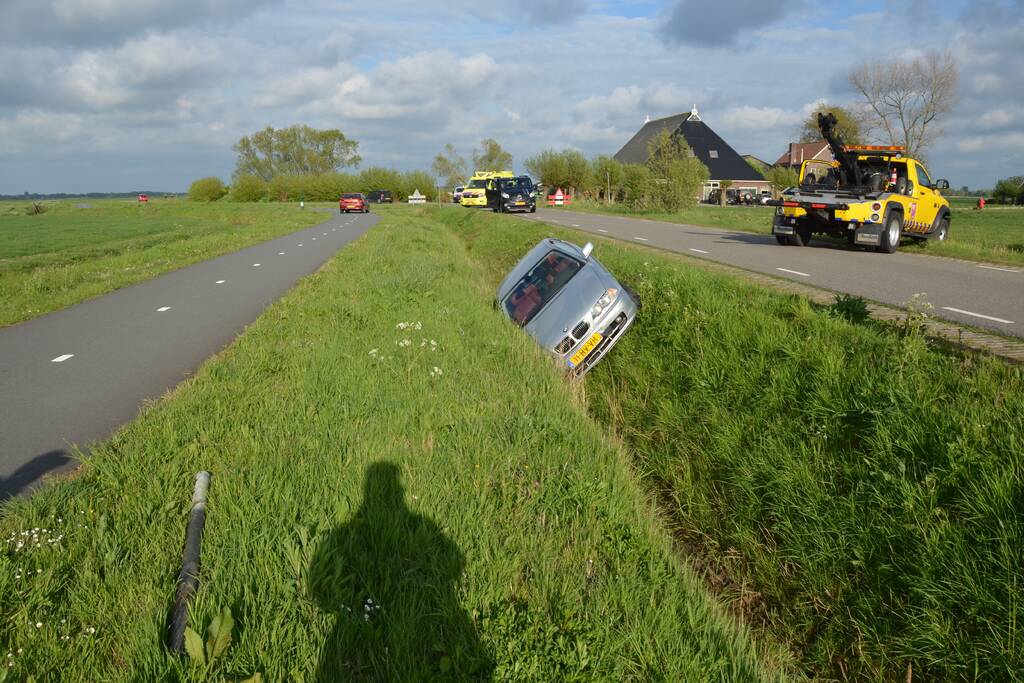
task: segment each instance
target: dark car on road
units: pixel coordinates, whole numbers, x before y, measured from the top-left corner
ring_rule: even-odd
[[[519,211],[536,213],[536,187],[530,177],[525,175],[511,178],[499,178],[493,190],[488,189],[488,205],[496,212],[510,212]]]
[[[632,324],[639,308],[639,300],[591,255],[593,245],[589,243],[582,248],[565,241],[549,238],[542,241],[527,253],[506,277],[497,290],[497,304],[509,319],[530,334],[542,347],[556,356],[574,376],[582,376],[601,360]]]
[[[393,203],[393,198],[391,190],[372,190],[367,196],[368,200],[373,203]]]

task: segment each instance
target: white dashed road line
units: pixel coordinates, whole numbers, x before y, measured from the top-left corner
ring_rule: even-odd
[[[51,363],[52,362],[57,363],[61,363],[73,357],[75,354],[65,354],[52,359]]]
[[[318,239],[315,237],[313,237],[312,240],[315,241]]]
[[[943,310],[954,312],[987,320],[1004,324],[1015,324],[1014,321],[1004,319],[973,312],[956,308],[943,306]]]
[[[284,255],[287,253],[282,251],[283,252],[278,252],[278,255]]]
[[[164,306],[157,309],[157,312],[164,312],[169,310],[172,308],[169,306]]]
[[[704,250],[693,248],[689,248],[689,252],[690,251],[702,254],[709,254],[709,252]]]
[[[648,238],[636,236],[636,237],[633,238],[640,241],[645,241],[643,242],[649,241]]]
[[[296,245],[299,247],[301,247],[304,245],[300,243]]]
[[[1011,273],[1019,273],[1020,271],[1018,270],[1006,268],[992,266],[982,265],[978,265],[979,269],[980,268],[999,271]]]
[[[226,280],[219,280],[214,283],[216,284],[222,284],[226,282]]]
[[[262,265],[259,263],[255,263],[254,262],[253,267],[259,267]]]
[[[599,229],[597,230],[601,233],[608,234],[608,230],[603,229]]]
[[[779,267],[776,270],[804,277],[810,277],[809,274],[798,271],[788,269]]]
[[[578,228],[581,226],[578,224],[573,223],[572,225],[571,223],[571,227]]]

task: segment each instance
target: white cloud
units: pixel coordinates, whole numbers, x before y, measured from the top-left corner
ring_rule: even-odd
[[[219,55],[216,47],[189,42],[170,35],[151,34],[141,39],[131,41],[114,50],[91,50],[80,53],[58,75],[57,83],[86,106],[96,108],[109,108],[127,104],[142,98],[144,91],[154,87],[191,85],[195,77],[217,62]]]

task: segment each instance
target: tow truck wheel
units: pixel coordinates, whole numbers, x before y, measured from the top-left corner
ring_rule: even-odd
[[[891,213],[880,236],[877,252],[893,254],[898,248],[900,239],[902,232],[902,218],[900,214],[896,213]]]
[[[775,237],[778,244],[781,245],[786,246],[790,244],[789,236],[778,234],[776,234]]]
[[[805,226],[800,226],[798,225],[795,230],[793,235],[790,236],[790,244],[797,246],[808,246],[811,240],[812,233],[810,228]]]
[[[949,218],[943,218],[940,222],[939,227],[936,233],[935,238],[939,241],[944,241],[948,238],[949,224]]]

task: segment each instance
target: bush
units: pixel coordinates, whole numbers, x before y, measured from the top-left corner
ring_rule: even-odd
[[[207,177],[194,181],[191,185],[188,192],[190,200],[197,201],[208,202],[217,201],[226,195],[228,191],[223,182],[218,177]]]
[[[231,188],[231,200],[237,202],[258,202],[266,199],[268,195],[268,185],[262,178],[252,175],[242,175],[236,178]]]

